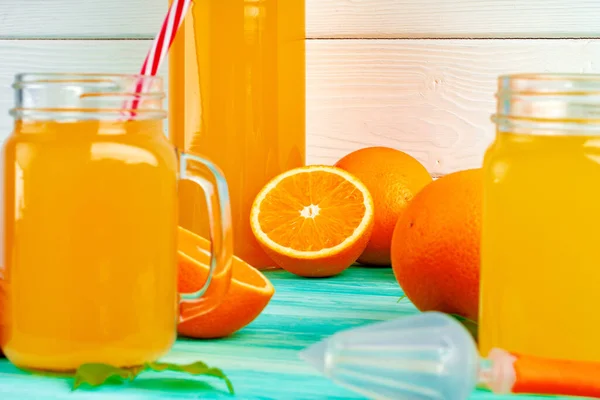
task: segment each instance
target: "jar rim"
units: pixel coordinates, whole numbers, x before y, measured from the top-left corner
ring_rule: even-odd
[[[506,78],[515,79],[542,80],[563,80],[567,79],[574,80],[596,80],[600,82],[600,74],[576,73],[553,73],[549,72],[547,73],[525,73],[503,74],[498,77],[501,79],[508,79]]]
[[[110,119],[125,114],[137,119],[163,119],[167,116],[163,108],[163,101],[166,97],[163,84],[163,78],[159,76],[132,74],[81,72],[28,72],[16,74],[12,86],[16,93],[15,106],[9,112],[16,119],[51,119],[70,120],[79,118],[88,119]]]
[[[143,85],[144,89],[143,95],[155,95],[164,93],[163,85],[164,81],[161,75],[154,76],[137,74],[99,73],[75,72],[27,72],[25,73],[19,73],[15,75],[12,87],[17,90],[36,85],[65,84],[77,84],[111,82],[123,86],[127,83],[133,94],[137,85]]]
[[[56,72],[23,72],[15,74],[14,79],[15,83],[35,83],[47,81],[51,82],[56,81],[56,82],[81,81],[97,80],[102,78],[134,80],[153,80],[161,83],[163,80],[162,76],[158,75],[127,74],[121,73],[82,72]],[[65,79],[58,80],[58,78],[63,78]]]
[[[570,73],[519,73],[498,76],[498,83],[496,112],[492,119],[496,124],[498,131],[544,135],[572,135],[589,134],[598,135],[600,131],[600,74]]]
[[[498,91],[497,96],[521,94],[532,95],[559,95],[596,96],[600,95],[600,74],[572,73],[518,73],[514,74],[507,74],[498,76]]]

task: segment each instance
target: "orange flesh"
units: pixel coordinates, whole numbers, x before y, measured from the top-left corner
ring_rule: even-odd
[[[266,277],[256,269],[234,256],[232,267],[232,279],[229,289],[222,302],[213,309],[202,315],[197,316],[178,324],[178,332],[184,336],[189,337],[210,339],[228,336],[248,325],[264,310],[274,293],[274,289]],[[201,288],[206,279],[209,269],[210,242],[180,227],[179,232],[179,245],[178,288],[181,293],[193,293]],[[187,310],[193,310],[194,306],[183,305],[182,310],[182,315],[187,315]]]
[[[178,242],[179,260],[185,259],[189,264],[193,264],[194,270],[197,272],[194,278],[185,280],[183,289],[181,285],[182,279],[180,279],[180,284],[179,291],[183,293],[191,293],[201,289],[208,275],[210,260],[211,242],[179,226],[178,231]],[[232,265],[232,281],[237,281],[262,290],[268,286],[263,275],[252,267],[235,256]],[[182,268],[180,263],[179,272],[181,273]]]
[[[360,224],[366,212],[364,194],[352,184],[341,176],[325,171],[314,171],[301,173],[285,178],[267,194],[261,204],[260,217],[260,228],[271,239],[282,246],[300,251],[317,251],[339,245],[347,238],[353,235],[355,230]]]

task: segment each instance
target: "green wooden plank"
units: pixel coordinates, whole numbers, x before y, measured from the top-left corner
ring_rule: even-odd
[[[397,301],[403,294],[389,268],[370,269],[355,267],[337,277],[325,279],[303,279],[282,271],[270,271],[266,274],[276,287],[276,294],[264,313],[251,325],[229,338],[206,341],[179,339],[165,360],[180,363],[202,360],[213,366],[222,368],[234,383],[238,399],[358,399],[362,397],[332,383],[299,359],[298,352],[305,347],[340,330],[372,322],[389,319],[418,312],[408,300]],[[190,377],[173,373],[145,373],[132,383],[81,389],[71,393],[69,380],[34,376],[18,370],[6,360],[0,360],[0,400],[111,399],[135,400],[174,399],[209,399],[230,398],[223,383],[215,379],[203,377]],[[486,392],[475,392],[471,400],[499,400],[503,398]]]

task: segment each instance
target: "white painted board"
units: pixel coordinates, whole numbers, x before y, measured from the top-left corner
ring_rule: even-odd
[[[549,38],[574,37],[600,37],[600,1],[595,0],[414,0],[307,0],[308,33],[311,37],[356,38]]]
[[[164,16],[168,7],[168,0],[0,0],[0,38],[152,38],[160,28],[161,20]]]
[[[365,146],[382,145],[398,148],[416,156],[433,174],[442,174],[479,165],[484,151],[493,137],[494,127],[490,120],[495,104],[494,94],[496,77],[501,74],[519,72],[600,72],[600,40],[318,40],[307,42],[307,130],[308,162],[331,164],[348,152]],[[8,135],[11,124],[7,111],[11,107],[13,97],[9,86],[15,72],[39,71],[133,72],[137,70],[150,42],[141,41],[77,41],[0,41],[0,112],[0,139]]]
[[[508,0],[306,0],[307,38],[466,38],[517,37],[521,38],[600,37],[600,0],[528,0],[524,1]],[[0,0],[0,38],[153,38],[168,7],[168,0]],[[214,0],[194,0],[199,1],[218,1]]]

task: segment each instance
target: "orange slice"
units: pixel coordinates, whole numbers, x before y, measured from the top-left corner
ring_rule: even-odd
[[[324,277],[339,274],[353,264],[365,248],[372,232],[374,217],[373,199],[364,184],[353,175],[339,168],[327,166],[309,166],[294,169],[281,174],[268,183],[257,196],[252,207],[250,219],[251,227],[257,240],[274,262],[280,267],[295,274],[306,277]]]
[[[218,338],[228,336],[250,324],[265,308],[275,292],[274,288],[267,278],[259,271],[235,256],[232,265],[232,278],[229,289],[224,300],[214,309],[203,315],[188,320],[178,325],[178,333],[184,336],[205,339]],[[207,277],[209,269],[210,253],[210,242],[203,238],[179,226],[178,235],[178,289],[180,293],[193,293],[200,289]],[[193,305],[183,304],[182,311],[193,309]]]

